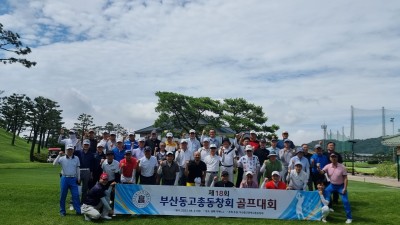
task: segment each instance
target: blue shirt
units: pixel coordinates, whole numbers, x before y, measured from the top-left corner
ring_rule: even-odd
[[[283,149],[284,147],[284,140],[278,140],[277,145],[276,147],[280,149]],[[293,142],[291,140],[290,142],[290,146],[288,146],[292,149],[295,149],[295,146]]]
[[[323,155],[319,155],[315,153],[316,154],[313,154],[310,160],[312,162],[314,162],[314,166],[312,168],[312,173],[315,173],[313,174],[319,173],[317,169],[317,163],[320,163],[320,169],[324,168],[328,163],[329,165],[329,161],[326,155],[322,154]]]
[[[132,143],[130,139],[128,137],[128,139],[124,141],[124,150],[131,150],[135,149],[139,147],[138,144],[138,143],[135,139],[133,142],[133,146],[132,148]]]
[[[114,159],[119,162],[120,161],[124,158],[125,153],[125,149],[122,149],[122,151],[119,150],[118,147],[114,147],[116,148],[113,148],[114,155]]]
[[[92,170],[93,172],[95,159],[93,153],[89,151],[86,153],[82,150],[78,150],[74,152],[74,156],[75,155],[79,158],[80,164],[80,168],[89,168],[91,172]]]

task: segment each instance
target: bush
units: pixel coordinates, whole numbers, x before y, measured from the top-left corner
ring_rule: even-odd
[[[35,153],[33,159],[34,157],[34,161],[45,163],[47,163],[47,158],[48,158],[47,154],[41,153]]]
[[[380,162],[377,160],[371,160],[366,163],[370,164],[377,164]]]
[[[386,162],[378,165],[376,170],[375,171],[375,176],[382,177],[391,177],[396,178],[397,176],[397,165],[390,162]]]

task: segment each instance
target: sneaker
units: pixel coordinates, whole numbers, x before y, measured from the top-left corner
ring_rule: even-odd
[[[61,217],[65,217],[67,215],[64,213],[60,213],[60,215]]]
[[[84,213],[84,217],[86,221],[91,221],[90,217],[85,214]]]
[[[323,218],[320,220],[324,223],[326,223],[328,221],[324,218]]]
[[[75,210],[74,209],[73,205],[71,204],[70,203],[69,210],[71,211]]]
[[[334,212],[334,209],[333,208],[329,208],[330,213],[331,212]]]
[[[112,219],[112,217],[106,216],[102,216],[103,219],[110,220]]]
[[[352,219],[348,219],[344,222],[347,224],[348,224],[352,223]]]

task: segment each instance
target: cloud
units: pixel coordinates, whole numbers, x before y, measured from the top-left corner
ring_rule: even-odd
[[[33,47],[33,53],[26,57],[39,63],[35,68],[25,69],[18,65],[3,66],[0,72],[0,90],[6,90],[6,95],[13,92],[47,96],[60,103],[66,123],[70,124],[83,111],[92,112],[97,124],[113,121],[137,129],[150,125],[158,115],[154,111],[157,100],[154,94],[158,90],[176,92],[192,96],[208,96],[215,99],[242,97],[255,104],[261,105],[269,118],[268,124],[278,124],[282,129],[289,130],[295,143],[307,142],[321,137],[320,125],[325,122],[330,129],[341,131],[343,125],[349,135],[350,117],[350,105],[367,109],[379,109],[383,106],[394,110],[398,109],[395,97],[400,95],[400,91],[397,87],[400,80],[398,63],[400,56],[399,32],[400,2],[387,0],[384,4],[373,1],[336,1],[332,2],[310,1],[224,1],[220,0],[192,1],[171,0],[167,1],[38,1],[15,0],[6,2],[5,10],[0,11],[0,20],[6,28],[20,33],[25,43]],[[382,130],[374,128],[378,136]]]

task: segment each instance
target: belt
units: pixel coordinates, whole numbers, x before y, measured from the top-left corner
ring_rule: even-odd
[[[221,166],[228,167],[232,167],[234,165],[230,165],[228,166],[223,165]]]
[[[75,178],[76,176],[75,175],[71,176],[67,175],[62,176],[68,178]]]
[[[218,173],[218,171],[208,171],[205,173]]]
[[[80,170],[91,170],[88,168],[80,168]]]

